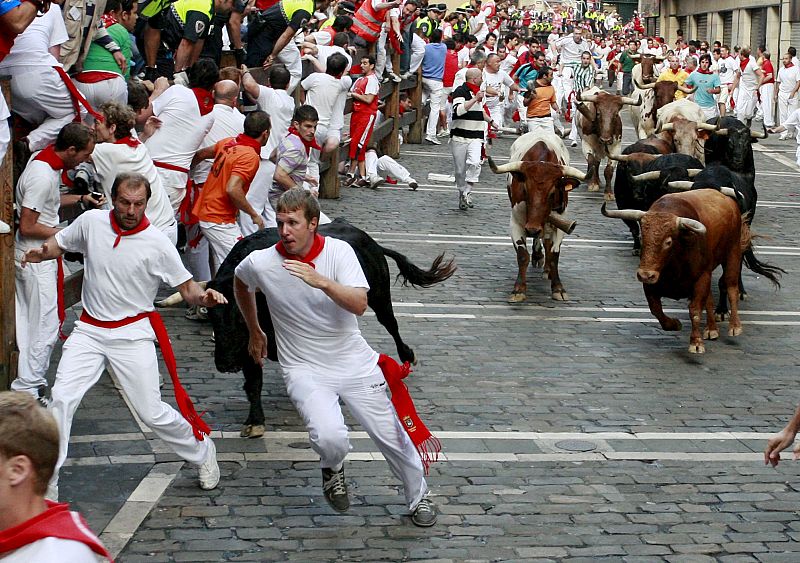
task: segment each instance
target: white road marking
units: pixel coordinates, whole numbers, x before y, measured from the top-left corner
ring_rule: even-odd
[[[762,154],[769,158],[770,158],[781,164],[782,164],[794,171],[798,171],[798,166],[795,160],[790,159],[784,156],[769,151],[769,149],[765,149],[757,145],[753,145],[754,151]]]

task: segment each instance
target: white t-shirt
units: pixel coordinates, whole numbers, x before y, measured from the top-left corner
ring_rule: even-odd
[[[121,173],[134,173],[143,175],[150,183],[151,189],[151,195],[145,213],[148,219],[158,229],[164,231],[175,223],[175,216],[159,175],[145,146],[141,144],[135,147],[131,147],[125,144],[107,143],[97,143],[92,154],[92,158],[97,174],[97,179],[101,184],[107,200],[111,202],[111,189],[117,175]]]
[[[80,252],[84,254],[84,280],[81,297],[82,304],[87,313],[97,319],[105,321],[121,320],[154,309],[153,301],[162,282],[171,287],[176,287],[192,277],[183,264],[177,250],[164,233],[151,225],[139,233],[122,237],[115,248],[114,244],[117,237],[111,226],[109,210],[92,210],[81,214],[71,225],[55,234],[57,245],[66,251]]]
[[[483,80],[482,89],[485,90],[490,87],[502,94],[503,92],[503,86],[508,87],[514,84],[514,82],[507,73],[501,70],[493,74],[483,70]],[[491,109],[500,104],[500,96],[487,96],[485,99],[485,104],[487,108]]]
[[[154,115],[162,121],[162,125],[145,143],[153,161],[162,162],[189,169],[194,155],[213,124],[213,114],[201,115],[195,94],[187,87],[180,85],[172,85],[152,102]]]
[[[324,70],[326,70],[328,57],[336,53],[344,55],[348,62],[345,70],[345,74],[349,73],[352,66],[352,56],[340,46],[330,46],[323,45],[316,47],[319,49],[316,57]]]
[[[259,95],[257,101],[257,105],[260,110],[268,113],[271,121],[270,135],[267,144],[262,148],[261,153],[262,159],[269,159],[272,152],[280,143],[287,134],[295,108],[295,102],[293,98],[288,95],[287,91],[282,89],[278,90],[264,86],[259,86]]]
[[[53,66],[62,66],[56,58],[49,52],[49,48],[65,43],[69,38],[64,22],[60,6],[54,3],[49,11],[41,16],[35,18],[22,34],[17,36],[10,52],[0,64],[0,70],[12,69],[10,67]],[[14,68],[15,73],[30,72],[32,69],[20,68]]]
[[[500,71],[504,72],[509,74],[516,64],[518,60],[514,53],[508,53],[505,58],[501,61],[500,66]]]
[[[741,76],[739,86],[745,90],[754,92],[758,83],[758,77],[756,72],[759,68],[754,58],[750,57],[744,69],[740,71]]]
[[[469,21],[471,32],[477,38],[479,42],[483,42],[488,34],[489,33],[488,26],[486,22],[486,16],[483,12],[477,12]],[[479,30],[478,28],[482,24]]]
[[[49,227],[55,227],[59,225],[60,191],[61,170],[54,170],[47,162],[32,159],[28,163],[20,177],[16,189],[16,198],[17,206],[27,208],[40,213],[36,223]],[[18,249],[25,250],[42,247],[43,239],[23,237],[17,229],[16,238],[16,245]]]
[[[731,84],[734,79],[736,71],[739,68],[738,63],[733,56],[729,56],[726,58],[722,58],[718,61],[720,80],[721,84]]]
[[[223,139],[236,136],[243,133],[245,116],[237,109],[223,104],[215,104],[214,108],[211,113],[214,118],[214,124],[206,135],[201,144],[200,148],[210,147]],[[205,183],[210,172],[213,163],[213,159],[208,159],[197,163],[192,169],[191,177],[194,182],[201,184]]]
[[[471,52],[469,47],[465,46],[458,51],[458,63],[459,67],[463,67],[469,64],[470,60]]]
[[[5,563],[91,563],[107,561],[104,557],[95,554],[86,544],[72,540],[50,537],[41,539],[8,553],[4,556],[0,556],[0,562]]]
[[[782,66],[778,72],[779,90],[780,93],[789,94],[793,91],[796,86],[798,81],[800,81],[800,71],[797,66],[792,66],[790,67]]]
[[[580,62],[582,52],[587,51],[592,51],[592,44],[584,40],[576,43],[572,35],[564,37],[557,41],[555,45],[559,49],[561,56],[560,63]]]
[[[236,269],[236,275],[252,291],[261,290],[265,295],[274,327],[279,361],[286,375],[327,375],[351,378],[367,375],[377,364],[378,355],[364,339],[358,327],[357,317],[339,306],[322,291],[311,287],[284,269],[284,258],[272,247],[268,249],[252,252]],[[324,249],[313,262],[318,273],[346,286],[370,289],[354,251],[348,243],[326,236]]]
[[[318,126],[327,129],[332,122],[343,121],[344,118],[334,119],[334,110],[340,97],[345,97],[352,84],[352,79],[348,76],[336,78],[326,73],[315,72],[311,74],[302,81],[301,86],[306,92],[306,104],[316,108],[319,116]]]

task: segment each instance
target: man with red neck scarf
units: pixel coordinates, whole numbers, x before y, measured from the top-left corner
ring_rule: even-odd
[[[317,234],[320,211],[317,199],[304,190],[295,188],[284,192],[275,204],[280,241],[275,246],[249,254],[235,270],[234,293],[249,331],[248,351],[260,366],[267,354],[267,338],[259,325],[255,294],[259,289],[266,299],[274,327],[278,357],[289,396],[305,422],[312,447],[321,457],[323,495],[333,510],[344,513],[350,506],[344,470],[344,460],[351,447],[339,400],[344,402],[381,451],[395,476],[402,480],[405,499],[414,525],[426,527],[436,523],[436,510],[427,497],[428,489],[420,455],[399,417],[387,395],[387,382],[391,385],[390,358],[381,356],[370,347],[359,330],[357,317],[366,313],[369,286],[353,249],[343,241]]]
[[[35,154],[20,177],[16,189],[16,198],[19,223],[15,243],[15,275],[16,334],[19,357],[17,378],[10,384],[13,390],[27,392],[46,404],[47,384],[45,376],[49,366],[50,356],[59,334],[60,316],[63,312],[58,306],[58,285],[60,264],[53,262],[22,267],[22,257],[27,250],[40,247],[43,242],[57,232],[60,223],[59,212],[61,205],[77,203],[94,205],[101,203],[90,195],[61,195],[60,190],[66,171],[87,160],[95,145],[92,131],[83,124],[71,123],[61,129],[54,144]]]
[[[220,140],[214,145],[200,150],[197,154],[198,159],[214,158],[214,162],[198,198],[193,207],[192,212],[197,217],[203,235],[208,240],[213,258],[212,275],[216,272],[237,241],[243,238],[237,219],[237,213],[244,213],[249,215],[258,228],[264,228],[264,221],[259,210],[254,209],[246,197],[247,193],[260,165],[260,150],[268,141],[270,130],[270,119],[264,111],[256,111],[249,114],[244,121],[244,132],[235,137]]]
[[[49,412],[43,409],[27,394],[16,392],[0,392],[0,560],[4,563],[50,563],[111,561],[111,557],[79,513],[70,511],[68,505],[45,501],[44,496],[58,456],[59,435],[57,425]]]
[[[309,158],[311,149],[322,149],[315,140],[316,130],[319,119],[318,113],[314,107],[307,105],[301,105],[295,110],[288,133],[275,150],[273,160],[275,164],[272,186],[269,192],[269,201],[274,209],[278,199],[282,193],[294,187],[303,187],[305,182],[315,187],[311,191],[316,192],[317,180],[307,175]]]
[[[671,55],[668,60],[668,66],[658,77],[657,81],[668,81],[675,82],[679,85],[674,98],[677,100],[684,98],[686,95],[682,88],[689,77],[689,73],[682,69],[680,65],[680,59],[675,55]]]
[[[749,126],[756,112],[757,98],[757,88],[764,75],[762,70],[757,64],[755,59],[751,55],[751,51],[749,46],[745,46],[741,48],[739,58],[739,68],[735,68],[735,77],[730,91],[734,92],[736,118]]]
[[[58,494],[58,471],[66,459],[73,416],[83,397],[102,376],[107,362],[111,366],[135,413],[151,431],[185,461],[199,466],[200,487],[209,491],[217,486],[220,476],[215,447],[209,436],[211,430],[198,414],[178,377],[176,360],[161,317],[155,312],[153,302],[162,283],[177,288],[187,304],[211,307],[227,302],[223,295],[211,289],[204,290],[196,283],[183,265],[177,249],[163,233],[151,225],[144,213],[152,190],[146,178],[137,174],[119,174],[111,188],[113,210],[93,210],[83,213],[68,227],[49,237],[40,248],[28,250],[23,257],[22,267],[59,258],[66,250],[84,254],[84,279],[81,296],[84,311],[64,345],[52,392],[51,411],[59,426],[60,444],[56,469],[48,487],[47,498],[56,501]],[[179,411],[162,401],[159,385],[158,361],[153,340],[157,339],[171,378]]]
[[[697,88],[694,94],[694,100],[700,107],[704,114],[706,119],[711,119],[719,116],[719,108],[716,100],[715,95],[720,93],[721,87],[719,75],[710,71],[711,61],[711,55],[705,54],[700,56],[698,69],[691,74],[685,83],[688,86]]]

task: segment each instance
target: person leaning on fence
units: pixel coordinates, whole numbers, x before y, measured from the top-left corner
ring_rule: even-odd
[[[57,424],[49,412],[41,408],[29,394],[13,392],[0,392],[0,560],[4,563],[87,563],[112,560],[111,556],[80,514],[69,510],[69,506],[45,500],[44,496],[58,458],[59,448],[59,434]]]

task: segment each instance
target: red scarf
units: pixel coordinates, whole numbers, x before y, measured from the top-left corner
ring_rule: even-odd
[[[680,66],[678,69],[669,69],[671,70],[673,74],[677,75],[681,70]]]
[[[123,144],[135,149],[137,147],[142,143],[137,139],[131,136],[127,136],[116,140],[113,144]]]
[[[83,518],[79,513],[70,511],[67,503],[62,504],[46,501],[48,509],[40,514],[16,526],[0,532],[0,556],[26,546],[42,539],[51,537],[66,540],[76,541],[85,544],[95,553],[113,562],[112,557],[99,540],[92,532]]]
[[[480,90],[480,86],[477,85],[472,83],[464,82],[466,83],[464,83],[473,95],[478,93]]]
[[[120,242],[122,237],[136,234],[144,230],[151,225],[146,216],[143,216],[141,222],[135,227],[129,230],[123,230],[118,224],[114,214],[114,210],[111,210],[109,214],[111,227],[117,236],[112,248],[116,248]]]
[[[242,133],[238,135],[230,142],[226,146],[226,148],[238,145],[242,146],[246,146],[251,148],[256,151],[256,153],[260,155],[261,143],[256,139]]]
[[[288,130],[288,135],[296,135],[300,139],[304,146],[308,155],[312,148],[319,150],[323,150],[321,146],[317,144],[315,138],[310,141],[306,141],[300,134],[294,126],[290,126]]]
[[[205,116],[213,110],[214,104],[212,95],[210,91],[202,88],[197,87],[191,89],[197,100],[198,106],[201,116]]]
[[[748,56],[747,58],[742,59],[741,58],[739,62],[741,71],[744,72],[744,71],[748,64],[750,60]]]
[[[699,73],[703,74],[707,74],[709,75],[714,73],[710,70],[711,69],[705,71],[700,67],[699,67],[695,70]]]
[[[118,22],[116,18],[112,12],[107,12],[101,16],[101,19],[105,28],[107,29]]]
[[[441,450],[441,442],[428,429],[418,416],[407,387],[402,381],[411,371],[409,362],[405,362],[402,366],[390,356],[381,353],[377,364],[381,369],[391,392],[391,400],[399,420],[415,446],[420,456],[426,475],[431,464],[437,461]]]
[[[275,245],[276,251],[285,258],[302,262],[314,267],[313,260],[317,258],[324,248],[325,242],[325,237],[315,233],[314,240],[310,249],[306,255],[301,257],[296,255],[290,254],[284,247],[282,240]]]
[[[787,65],[785,65],[785,68],[790,68],[794,66],[795,65],[791,62]]]
[[[34,160],[46,162],[53,170],[65,170],[65,163],[55,152],[54,144],[50,144],[44,149],[38,153]]]

